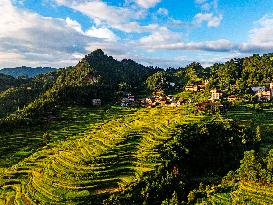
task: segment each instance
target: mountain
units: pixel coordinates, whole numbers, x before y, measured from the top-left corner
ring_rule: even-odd
[[[5,104],[5,106],[11,107],[8,113],[14,112],[18,110],[16,115],[19,119],[27,117],[35,118],[55,108],[55,105],[69,105],[73,104],[84,105],[91,105],[91,100],[94,98],[101,98],[104,104],[108,104],[114,102],[126,93],[131,92],[136,95],[145,93],[145,82],[148,76],[158,70],[151,67],[146,67],[135,62],[127,59],[120,61],[115,60],[113,57],[105,55],[103,51],[99,49],[87,55],[75,66],[68,67],[64,69],[59,69],[54,72],[35,77],[28,85],[23,88],[13,90],[0,97],[0,107]],[[10,99],[15,102],[11,105],[7,105]],[[5,114],[5,107],[3,107],[2,116]],[[23,99],[14,99],[18,97]],[[13,114],[11,119],[14,119]],[[17,109],[18,107],[23,109]]]
[[[55,71],[56,70],[55,68],[47,67],[37,67],[35,68],[23,66],[22,67],[10,68],[4,68],[0,70],[0,74],[1,73],[12,76],[17,78],[22,76],[26,76],[30,78],[32,78],[38,75],[46,73]]]

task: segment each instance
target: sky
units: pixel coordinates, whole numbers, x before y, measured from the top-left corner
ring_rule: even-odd
[[[172,67],[182,67],[194,61],[199,62],[205,67],[217,62],[224,62],[232,58],[248,56],[254,54],[273,53],[273,0],[267,0],[0,0],[0,68],[22,66],[22,65],[35,67],[40,66],[64,67],[74,65],[88,53],[100,48],[107,54],[119,60],[126,58],[132,59],[139,63],[146,65],[158,66],[163,68]]]

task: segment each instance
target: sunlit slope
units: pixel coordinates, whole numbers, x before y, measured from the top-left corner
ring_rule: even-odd
[[[202,119],[203,117],[187,114],[183,107],[177,108],[171,108],[165,107],[149,110],[143,109],[125,117],[98,124],[82,133],[73,140],[62,141],[44,149],[34,154],[17,165],[9,169],[4,170],[1,179],[1,187],[0,191],[2,204],[76,204],[90,202],[90,198],[96,199],[102,194],[118,191],[122,189],[131,182],[137,179],[137,176],[153,169],[162,162],[157,149],[164,141],[170,138],[172,129],[175,125],[188,122]]]
[[[106,120],[115,119],[136,111],[136,109],[132,109],[113,107],[105,108],[107,107],[98,108],[75,106],[70,107],[63,107],[54,115],[50,114],[43,122],[36,125],[23,126],[13,129],[0,130],[0,167],[9,167],[17,163],[38,149],[44,146],[45,143],[54,143],[59,140],[62,140],[73,137],[79,137],[80,134],[88,130],[97,123],[101,123]],[[48,139],[43,139],[46,134]]]

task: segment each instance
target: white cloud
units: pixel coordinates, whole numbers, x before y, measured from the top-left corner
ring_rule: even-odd
[[[196,0],[194,1],[198,4],[202,4],[207,2],[209,0]]]
[[[262,44],[267,43],[273,43],[273,15],[266,15],[257,22],[258,26],[250,31],[250,42],[254,43],[258,43]]]
[[[259,53],[264,52],[273,52],[273,15],[266,15],[263,17],[255,23],[256,27],[250,30],[249,33],[249,40],[246,42],[241,44],[239,49],[243,52],[247,52],[251,53],[255,52]]]
[[[146,9],[153,7],[160,2],[162,1],[160,0],[136,0],[136,3],[140,6]]]
[[[220,25],[223,18],[224,17],[220,14],[218,15],[214,15],[213,13],[200,13],[196,14],[194,18],[194,22],[198,25],[202,24],[203,22],[207,22],[207,26],[210,27],[218,27]]]
[[[93,27],[91,28],[85,32],[85,34],[91,37],[94,37],[101,38],[105,39],[109,41],[117,41],[118,39],[118,38],[112,31],[107,28],[99,28]]]
[[[139,42],[140,42],[141,47],[142,47],[149,50],[195,50],[204,51],[225,52],[229,52],[238,48],[238,46],[230,41],[225,39],[221,39],[212,41],[196,42],[186,42],[182,41],[182,40],[179,33],[172,32],[167,30],[159,32],[156,32],[148,36],[141,38]]]
[[[206,10],[210,11],[208,10],[214,9],[217,14],[218,10],[218,0],[195,0],[195,3],[199,5],[199,7],[200,5],[202,9]]]
[[[149,35],[141,38],[139,41],[140,45],[145,48],[151,50],[161,48],[167,45],[174,44],[181,42],[181,37],[179,33],[173,32],[169,30],[165,27],[160,27]]]
[[[186,45],[185,48],[189,50],[202,50],[209,51],[226,52],[230,51],[235,48],[236,48],[236,45],[235,45],[231,42],[228,40],[224,39],[221,39],[212,41],[196,42],[191,42]]]
[[[146,16],[146,12],[140,9],[136,10],[137,9],[123,7],[111,6],[99,0],[95,1],[85,1],[81,0],[77,1],[73,0],[55,0],[57,4],[66,6],[80,12],[85,15],[91,18],[95,22],[97,26],[105,25],[126,32],[140,32],[141,26],[133,20],[138,20],[143,18]]]
[[[168,16],[169,13],[167,9],[165,8],[159,8],[157,11],[157,13],[160,15],[162,15],[165,16],[163,15]]]
[[[85,46],[89,43],[96,41],[101,41],[97,38],[92,38],[82,33],[81,27],[77,22],[70,19],[62,20],[64,19],[56,19],[48,17],[44,17],[37,14],[14,6],[10,0],[0,0],[0,13],[5,14],[5,18],[0,18],[0,47],[1,59],[7,59],[0,61],[0,66],[3,67],[23,64],[24,65],[50,65],[55,67],[71,65],[75,64],[77,62],[76,55],[82,53],[86,53]],[[9,60],[13,54],[15,60]]]
[[[81,25],[77,21],[73,20],[68,17],[67,16],[66,20],[65,20],[67,25],[78,32],[86,36],[99,38],[101,39],[105,39],[111,41],[117,41],[118,39],[118,38],[110,29],[101,27],[102,28],[97,28],[94,26],[90,28],[86,31],[84,32],[82,29]]]
[[[211,5],[208,3],[206,3],[202,5],[201,8],[206,11],[209,11],[211,9]]]
[[[81,27],[80,23],[76,22],[78,21],[73,20],[68,17],[67,17],[65,21],[67,25],[68,26],[72,28],[81,33],[83,32]]]

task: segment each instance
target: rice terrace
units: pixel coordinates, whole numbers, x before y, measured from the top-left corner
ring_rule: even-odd
[[[266,0],[242,0],[238,1],[218,0],[120,0],[44,0],[40,1],[26,0],[0,0],[0,114],[0,205],[273,205],[273,12],[273,2]]]

